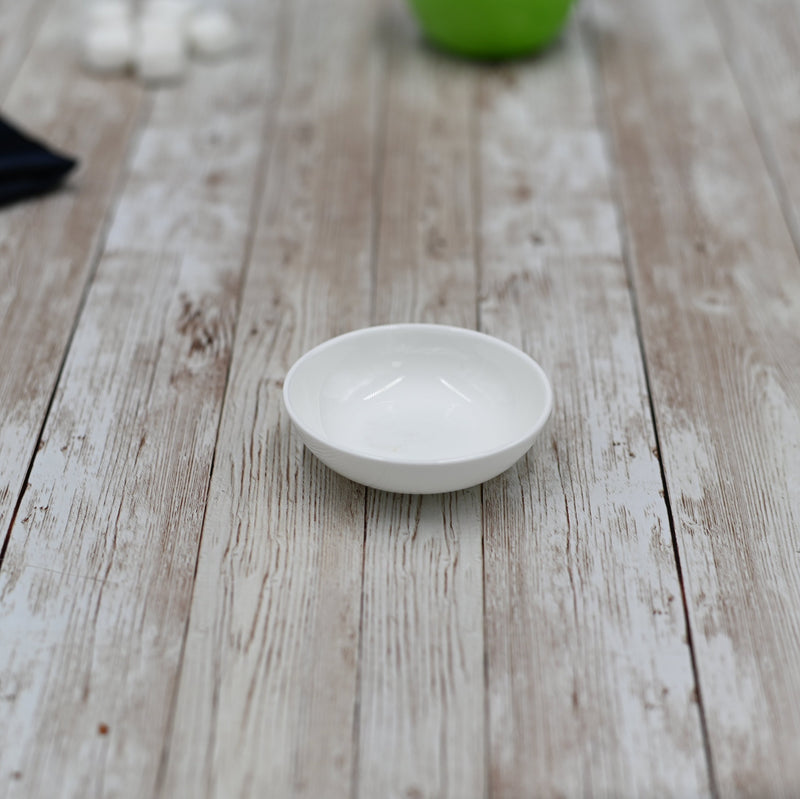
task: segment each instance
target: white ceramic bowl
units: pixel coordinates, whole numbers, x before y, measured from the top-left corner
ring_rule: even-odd
[[[357,482],[379,489],[407,493],[438,493],[472,486],[498,475],[517,461],[529,448],[552,412],[552,390],[547,376],[535,361],[508,343],[472,330],[432,324],[400,324],[365,328],[334,338],[309,351],[293,365],[285,379],[283,393],[288,412],[306,446],[331,469]]]

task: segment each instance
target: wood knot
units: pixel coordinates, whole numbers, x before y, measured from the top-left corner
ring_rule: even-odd
[[[428,254],[433,258],[440,259],[446,255],[447,241],[445,237],[435,228],[431,228],[427,233],[426,238],[426,249]]]
[[[528,201],[532,198],[533,194],[531,187],[526,184],[518,184],[515,188],[513,194],[515,200],[520,203]]]
[[[218,315],[214,310],[192,302],[187,298],[183,298],[181,312],[177,324],[177,331],[189,339],[189,355],[201,355],[215,348],[221,340],[221,323]]]
[[[206,185],[210,188],[215,188],[221,185],[224,181],[224,176],[222,172],[216,170],[211,172],[206,176],[205,181]]]

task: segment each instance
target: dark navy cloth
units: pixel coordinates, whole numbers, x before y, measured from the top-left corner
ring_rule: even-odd
[[[75,166],[77,162],[72,158],[58,153],[9,124],[4,118],[0,117],[0,206],[28,197],[35,196],[54,189]]]

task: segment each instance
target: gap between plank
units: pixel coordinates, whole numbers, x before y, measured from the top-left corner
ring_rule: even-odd
[[[373,197],[370,248],[370,279],[369,320],[374,326],[377,303],[377,276],[382,214],[382,200],[387,130],[388,104],[388,93],[386,89],[388,81],[390,55],[384,45],[380,59],[377,78],[379,101],[376,105],[375,133],[374,172],[372,178],[372,193]],[[387,3],[382,3],[379,8],[378,15],[385,14],[387,10]],[[378,17],[378,25],[382,21]]]
[[[21,507],[38,453],[41,447],[43,437],[71,347],[88,298],[89,293],[105,250],[105,246],[110,228],[123,193],[123,188],[130,176],[130,162],[126,157],[126,166],[120,170],[112,195],[114,199],[111,203],[100,227],[100,231],[94,251],[90,256],[91,264],[76,309],[72,324],[67,335],[63,352],[37,434],[35,444],[6,530],[0,548],[0,571],[2,568],[18,513]],[[137,120],[131,132],[128,147],[128,156],[133,152],[142,134],[153,107],[152,100],[146,96],[142,98]]]
[[[358,645],[357,652],[355,698],[352,730],[353,752],[353,760],[351,782],[351,799],[358,799],[359,794],[360,744],[360,719],[363,651],[363,628],[365,593],[364,587],[366,562],[366,546],[368,525],[367,506],[367,495],[370,489],[366,489],[364,495],[364,519],[362,545],[361,572],[361,593],[359,605]]]
[[[469,132],[472,206],[473,250],[476,286],[475,309],[474,321],[477,331],[482,330],[481,309],[481,301],[483,289],[483,270],[481,229],[482,221],[482,198],[480,146],[481,138],[481,126],[480,101],[482,82],[480,72],[473,73],[470,112],[470,128]],[[482,601],[483,669],[484,697],[484,778],[483,795],[488,799],[490,795],[491,739],[489,681],[489,667],[487,641],[486,567],[485,530],[486,524],[484,483],[479,488],[481,515],[481,579]]]
[[[247,277],[249,273],[258,221],[265,194],[269,163],[275,146],[275,135],[268,144],[270,127],[276,125],[283,103],[284,90],[287,82],[288,64],[293,42],[293,26],[291,22],[291,0],[281,0],[279,16],[282,35],[276,40],[283,45],[275,61],[281,76],[273,103],[275,110],[272,115],[267,108],[259,134],[264,145],[259,155],[255,173],[248,225],[248,230],[243,252],[235,305],[235,312],[229,359],[226,367],[221,403],[217,419],[214,450],[206,484],[206,499],[202,517],[193,570],[191,599],[186,617],[176,671],[174,685],[165,727],[164,740],[153,788],[153,797],[160,796],[166,775],[188,635],[194,602],[194,594],[208,508],[208,497],[214,474],[220,434],[225,411],[229,384],[239,325],[239,320]]]
[[[475,307],[475,324],[478,331],[482,330],[481,308],[483,288],[483,261],[481,227],[482,222],[481,207],[482,190],[481,177],[480,142],[481,138],[480,111],[480,103],[482,83],[481,73],[475,72],[473,76],[473,87],[470,112],[470,164],[472,172],[471,177],[472,209],[473,241],[473,250],[475,265],[476,290]]]
[[[642,366],[650,416],[650,423],[654,438],[670,533],[677,576],[681,594],[685,629],[689,651],[704,752],[707,768],[711,799],[720,799],[715,767],[712,755],[707,720],[703,702],[693,635],[690,619],[683,570],[681,562],[669,490],[661,452],[661,445],[652,393],[652,387],[643,334],[640,311],[636,295],[629,243],[625,225],[625,213],[622,198],[615,171],[620,162],[610,127],[605,81],[600,72],[599,46],[595,36],[588,30],[585,22],[579,20],[579,37],[588,45],[590,80],[593,91],[596,125],[603,139],[609,171],[609,188],[614,204],[623,262]]]
[[[379,101],[375,105],[375,132],[374,169],[372,180],[372,215],[370,245],[370,296],[368,309],[370,324],[374,324],[377,305],[377,278],[382,212],[382,197],[387,134],[389,55],[384,47],[379,62],[376,81]],[[360,748],[360,711],[361,707],[364,609],[365,604],[366,552],[367,547],[369,495],[375,489],[365,488],[363,502],[363,525],[358,633],[354,711],[352,729],[353,759],[351,781],[351,799],[359,799]],[[383,2],[378,9],[377,23],[381,24],[380,15],[387,14],[388,4]]]

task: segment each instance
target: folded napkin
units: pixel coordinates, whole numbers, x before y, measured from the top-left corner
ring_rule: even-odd
[[[48,147],[16,129],[0,116],[0,206],[28,197],[35,196],[54,189],[72,168],[78,163],[70,157],[56,153]]]

